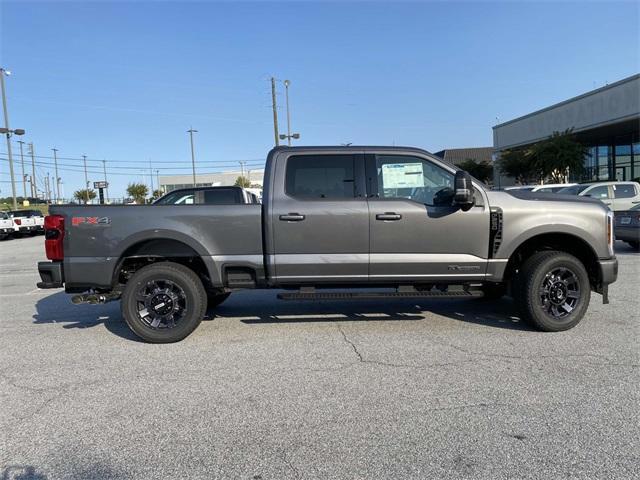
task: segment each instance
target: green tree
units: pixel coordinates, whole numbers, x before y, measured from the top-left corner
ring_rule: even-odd
[[[155,200],[159,198],[164,195],[164,193],[161,189],[157,189],[152,192],[152,199]]]
[[[533,180],[537,180],[540,176],[537,166],[533,162],[531,156],[531,150],[527,149],[515,149],[503,151],[500,155],[498,163],[498,167],[502,174],[515,178],[516,182],[523,185],[529,183]]]
[[[587,148],[574,139],[573,129],[568,129],[562,132],[555,131],[551,136],[544,140],[533,145],[531,149],[530,158],[542,178],[551,178],[554,183],[563,183],[567,181],[569,173],[580,174],[584,168],[584,159],[587,152]]]
[[[91,189],[79,189],[81,190],[76,190],[73,195],[75,199],[86,204],[87,202],[96,198],[96,194],[95,190]]]
[[[493,178],[493,165],[483,162],[477,162],[472,159],[466,159],[458,165],[461,168],[466,171],[471,175],[476,178],[486,183],[491,183]]]
[[[248,188],[251,186],[251,182],[247,178],[242,176],[238,176],[235,182],[235,186],[243,187],[244,188]]]
[[[145,184],[139,183],[130,183],[127,188],[127,194],[138,204],[144,204],[148,193],[148,188]]]

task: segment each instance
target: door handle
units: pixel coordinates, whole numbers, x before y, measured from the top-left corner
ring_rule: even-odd
[[[640,203],[640,201],[632,201],[631,203],[633,204],[637,204]]]
[[[290,213],[286,215],[280,215],[278,220],[292,222],[297,222],[302,221],[305,219],[305,215],[303,215],[296,213]]]
[[[401,219],[403,215],[392,212],[386,212],[383,214],[377,214],[376,216],[376,220],[387,221],[396,221]]]

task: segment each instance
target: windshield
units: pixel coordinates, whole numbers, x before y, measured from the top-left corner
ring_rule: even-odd
[[[576,186],[565,187],[559,190],[557,193],[561,194],[574,195],[578,195],[583,191],[591,185],[574,185]]]

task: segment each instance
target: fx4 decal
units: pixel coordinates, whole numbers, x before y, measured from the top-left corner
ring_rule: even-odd
[[[111,221],[110,217],[72,217],[72,226],[87,225],[110,225]]]

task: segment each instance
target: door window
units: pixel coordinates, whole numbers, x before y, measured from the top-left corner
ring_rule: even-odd
[[[595,187],[590,190],[587,191],[586,194],[593,198],[602,199],[608,199],[609,195],[608,186],[604,185],[606,186],[601,186]]]
[[[431,206],[438,204],[438,198],[444,194],[453,192],[454,175],[433,163],[418,157],[391,155],[377,155],[376,162],[378,189],[378,197],[383,198],[401,198],[408,199]]]
[[[292,197],[310,199],[332,199],[355,198],[354,155],[299,155],[288,157],[286,171],[286,193]]]
[[[623,198],[632,198],[636,196],[636,192],[634,186],[631,184],[625,184],[621,185],[613,185],[614,191],[614,196],[616,199]]]

